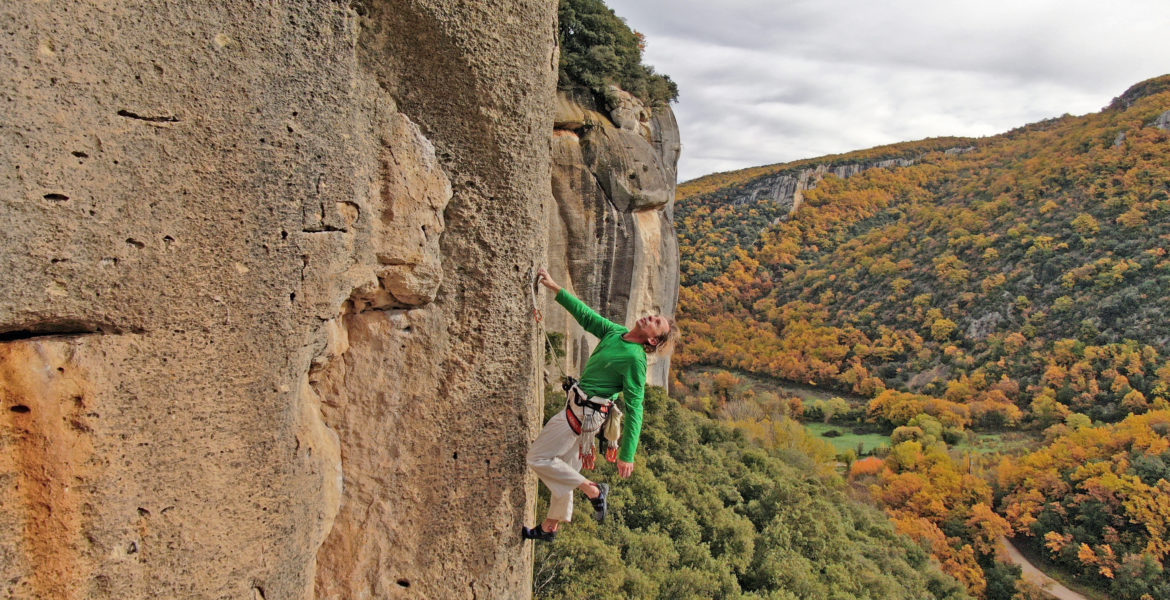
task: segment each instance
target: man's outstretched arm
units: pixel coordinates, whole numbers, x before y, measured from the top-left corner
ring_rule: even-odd
[[[541,283],[556,293],[556,301],[567,310],[582,327],[589,333],[600,339],[609,333],[623,328],[603,317],[554,281],[545,269],[539,269],[538,274]]]

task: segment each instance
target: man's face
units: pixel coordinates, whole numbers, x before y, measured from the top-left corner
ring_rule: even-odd
[[[636,327],[640,329],[649,337],[659,339],[664,335],[669,332],[670,328],[669,322],[666,318],[659,315],[651,315],[639,319],[636,323]]]

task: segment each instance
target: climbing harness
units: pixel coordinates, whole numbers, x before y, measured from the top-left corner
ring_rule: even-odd
[[[593,433],[601,429],[614,404],[613,400],[597,397],[590,397],[580,389],[577,380],[567,376],[562,385],[566,392],[566,414],[570,427],[576,434]]]

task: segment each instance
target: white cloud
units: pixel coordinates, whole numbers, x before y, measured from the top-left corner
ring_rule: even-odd
[[[1044,118],[1097,111],[1135,82],[1170,72],[1170,36],[1170,3],[1163,0],[1121,0],[1110,3],[1081,0],[892,1],[830,0],[771,2],[764,0],[607,0],[607,4],[648,38],[647,62],[679,83],[680,101],[675,106],[684,142],[679,179],[690,179],[710,172],[792,160],[927,137],[991,135]]]

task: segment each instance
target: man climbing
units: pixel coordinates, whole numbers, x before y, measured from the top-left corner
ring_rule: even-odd
[[[549,541],[554,539],[560,523],[571,521],[573,509],[573,489],[579,489],[590,499],[595,511],[595,520],[603,521],[608,511],[607,499],[609,487],[589,480],[578,471],[583,467],[591,470],[595,463],[592,439],[617,394],[621,392],[626,409],[626,421],[617,460],[617,473],[627,479],[635,469],[634,458],[642,426],[642,404],[646,378],[647,353],[655,352],[672,342],[675,332],[674,321],[657,315],[643,317],[630,329],[605,319],[555,282],[544,268],[538,271],[539,282],[556,293],[556,299],[586,331],[601,340],[588,359],[578,383],[569,389],[566,409],[550,418],[530,449],[527,459],[529,465],[552,493],[547,518],[535,528],[522,527],[522,538]]]

